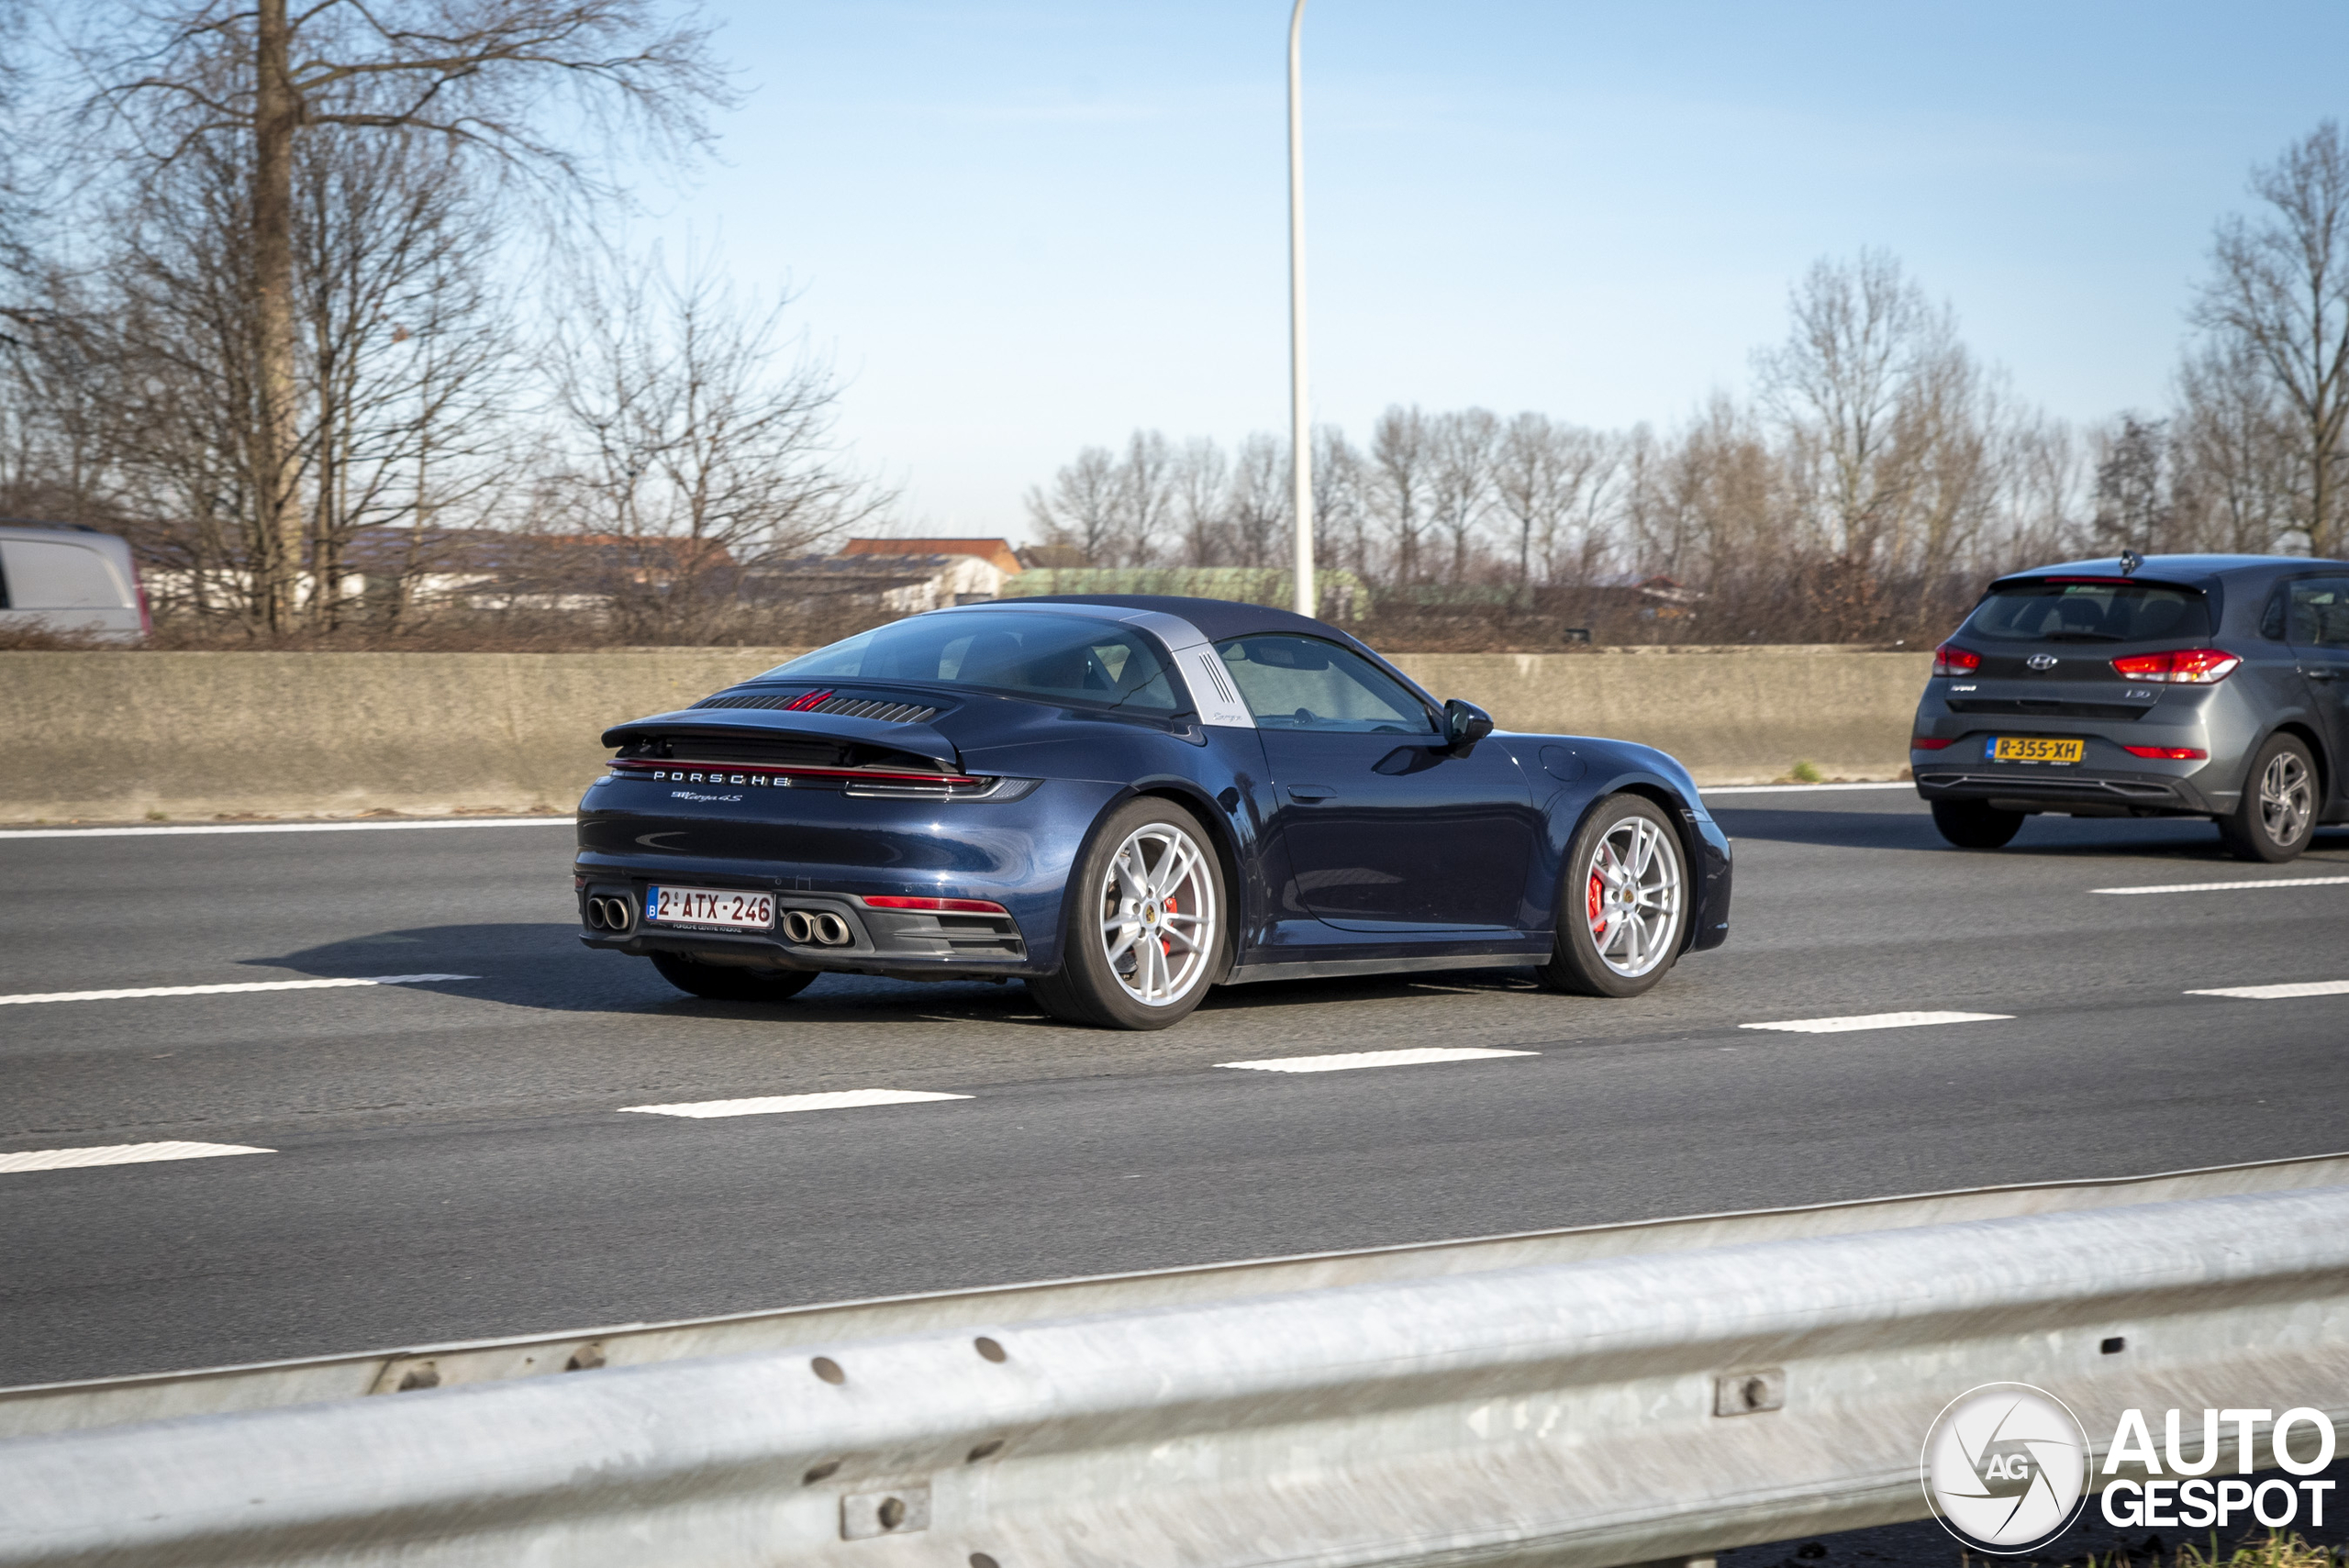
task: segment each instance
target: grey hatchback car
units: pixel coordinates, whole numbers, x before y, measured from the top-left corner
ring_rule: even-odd
[[[2026,816],[2122,817],[2200,816],[2215,821],[2224,844],[2241,858],[2280,862],[2302,852],[2319,823],[2349,821],[2349,562],[2272,556],[2136,555],[2043,567],[1998,579],[1935,658],[1913,728],[1910,771],[1943,837],[1961,848],[1993,849],[2010,841]]]

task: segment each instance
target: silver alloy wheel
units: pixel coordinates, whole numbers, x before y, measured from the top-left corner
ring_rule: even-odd
[[[1644,817],[1629,817],[1611,827],[1595,847],[1586,874],[1586,910],[1590,934],[1599,959],[1616,974],[1630,979],[1644,975],[1670,958],[1684,894],[1678,846],[1665,828]]]
[[[2262,773],[2259,795],[2262,825],[2269,839],[2279,847],[2294,844],[2307,830],[2312,809],[2312,786],[2306,762],[2297,752],[2285,749],[2272,758]]]
[[[1111,973],[1130,998],[1146,1006],[1169,1006],[1185,999],[1206,977],[1219,938],[1213,876],[1207,851],[1188,833],[1170,823],[1154,821],[1132,831],[1113,855],[1099,896],[1099,939]]]

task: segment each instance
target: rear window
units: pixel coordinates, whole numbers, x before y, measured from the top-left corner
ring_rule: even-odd
[[[2199,591],[2154,583],[2048,579],[2010,584],[1996,588],[1973,613],[1963,628],[1970,639],[2011,642],[2072,641],[2115,642],[2207,639],[2211,631],[2206,599]]]
[[[867,631],[780,666],[762,678],[800,680],[898,679],[970,687],[1027,697],[1167,716],[1188,706],[1175,695],[1162,655],[1141,634],[1113,624],[1052,613],[985,610],[916,617]]]

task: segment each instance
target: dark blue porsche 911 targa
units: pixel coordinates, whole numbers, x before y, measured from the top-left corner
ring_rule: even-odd
[[[1033,597],[935,610],[852,637],[680,710],[618,725],[602,738],[618,753],[581,804],[575,886],[588,945],[646,957],[676,986],[708,998],[781,1000],[829,970],[916,979],[1021,977],[1048,1012],[1069,1022],[1151,1029],[1178,1021],[1217,984],[1392,972],[1530,966],[1554,989],[1620,998],[1649,990],[1683,952],[1725,940],[1731,886],[1730,848],[1686,770],[1664,752],[1618,740],[1505,733],[1471,704],[1437,701],[1355,639],[1313,619],[1258,606],[1197,598]]]

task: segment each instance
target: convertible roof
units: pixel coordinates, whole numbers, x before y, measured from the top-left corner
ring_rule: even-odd
[[[1211,641],[1258,632],[1297,632],[1332,638],[1348,644],[1355,640],[1330,625],[1288,611],[1256,604],[1210,598],[1165,595],[1126,595],[1066,594],[1014,596],[995,601],[992,607],[1016,609],[1026,604],[1049,603],[1097,606],[1110,609],[1152,611],[1176,617],[1190,623]]]

